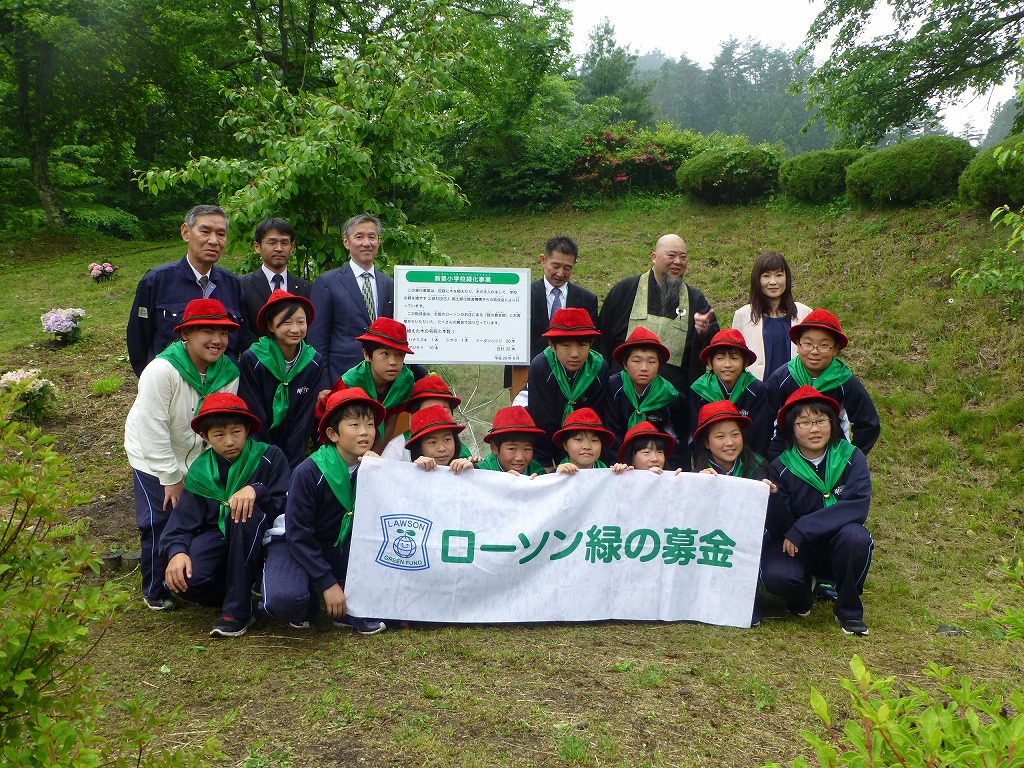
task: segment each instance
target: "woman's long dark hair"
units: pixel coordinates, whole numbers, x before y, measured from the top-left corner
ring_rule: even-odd
[[[764,316],[770,317],[772,309],[769,300],[762,292],[760,281],[761,274],[768,272],[781,270],[785,272],[786,282],[786,287],[780,299],[779,308],[783,315],[791,321],[797,320],[797,308],[792,293],[792,274],[788,263],[781,253],[775,252],[764,252],[757,257],[752,270],[750,282],[749,301],[751,308],[751,321],[758,324]]]

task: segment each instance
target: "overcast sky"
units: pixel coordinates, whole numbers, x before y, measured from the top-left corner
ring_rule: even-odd
[[[567,5],[573,12],[573,53],[580,56],[586,50],[590,33],[606,16],[615,28],[617,42],[641,54],[657,49],[674,59],[684,54],[706,68],[718,53],[721,43],[731,37],[743,40],[749,37],[771,46],[792,50],[799,46],[817,13],[825,4],[820,0],[705,0],[698,2],[677,0],[568,0]],[[1013,97],[1013,86],[1004,86],[993,93],[977,97],[960,107],[948,109],[946,123],[949,130],[959,133],[969,120],[983,133],[988,129],[992,113],[999,103]],[[885,17],[874,20],[872,32],[879,35],[889,31],[891,20]]]

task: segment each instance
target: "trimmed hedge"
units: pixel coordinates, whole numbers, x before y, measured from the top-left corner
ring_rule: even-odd
[[[956,193],[960,176],[976,152],[966,140],[949,136],[926,136],[871,152],[848,166],[846,173],[847,190],[851,197],[859,202],[876,205],[894,204],[898,205],[953,197]]]
[[[677,172],[677,182],[681,190],[689,195],[712,204],[746,203],[773,190],[777,187],[780,158],[778,152],[763,146],[748,147],[721,147],[703,152],[684,163]]]
[[[780,167],[779,176],[782,189],[789,196],[800,201],[817,204],[827,203],[846,193],[846,170],[848,166],[865,155],[866,150],[828,150],[810,151],[784,161]]]
[[[1019,143],[1024,142],[1024,133],[1007,137],[995,147],[988,148],[978,153],[961,175],[959,181],[959,192],[962,199],[972,204],[991,209],[1005,205],[1017,208],[1024,206],[1024,166],[1018,163],[1007,163],[1005,168],[1001,168],[995,158],[994,151],[1014,148]]]

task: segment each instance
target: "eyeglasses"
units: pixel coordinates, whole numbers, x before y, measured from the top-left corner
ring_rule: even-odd
[[[828,418],[823,418],[812,421],[798,421],[794,422],[795,426],[803,430],[809,430],[812,428],[816,427],[823,430],[830,422]]]
[[[806,352],[818,351],[826,353],[834,349],[835,345],[831,343],[812,344],[808,342],[802,341],[799,344],[800,349]]]

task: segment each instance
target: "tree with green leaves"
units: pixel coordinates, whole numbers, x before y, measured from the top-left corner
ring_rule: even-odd
[[[457,25],[444,2],[420,3],[403,19],[403,28],[380,31],[358,41],[358,49],[334,58],[331,89],[293,91],[276,79],[270,61],[260,83],[232,91],[233,106],[223,121],[232,128],[240,150],[231,156],[194,158],[178,169],[152,169],[139,175],[140,186],[154,195],[178,183],[214,188],[237,230],[249,234],[260,220],[272,214],[289,219],[315,273],[344,261],[341,224],[354,213],[369,212],[383,220],[384,256],[405,263],[417,256],[438,257],[432,237],[409,226],[405,204],[419,196],[453,202],[461,200],[459,191],[430,155],[427,146],[439,136],[443,121],[442,108],[453,90],[450,74],[461,56]]]
[[[588,48],[583,58],[578,76],[579,83],[578,100],[585,104],[591,104],[603,97],[615,97],[618,101],[619,122],[635,122],[642,126],[651,124],[655,110],[650,101],[650,95],[655,85],[654,81],[640,81],[635,74],[638,56],[628,49],[617,44],[613,25],[606,19],[600,24],[596,25],[590,34]]]
[[[832,39],[829,58],[811,74],[793,85],[810,91],[810,105],[829,127],[839,128],[850,146],[870,146],[894,129],[917,130],[936,125],[943,105],[971,90],[982,92],[1024,74],[1024,56],[1018,44],[1024,34],[1024,8],[1017,0],[854,0],[828,0],[808,31],[803,56],[808,59],[816,47]],[[875,12],[891,11],[896,27],[894,32],[865,40],[866,29]]]

